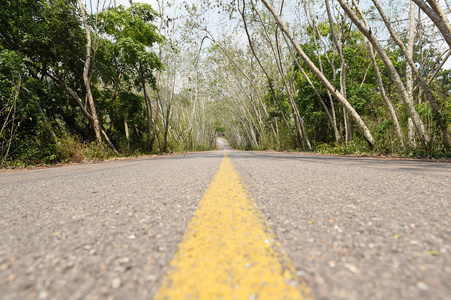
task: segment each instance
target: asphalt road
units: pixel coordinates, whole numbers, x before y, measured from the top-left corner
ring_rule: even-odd
[[[0,173],[0,299],[152,299],[198,205],[218,169],[227,146],[220,143],[221,150],[209,152],[5,173]],[[451,164],[447,163],[350,158],[301,154],[235,151],[228,149],[227,153],[271,226],[299,276],[309,285],[315,299],[451,299]]]

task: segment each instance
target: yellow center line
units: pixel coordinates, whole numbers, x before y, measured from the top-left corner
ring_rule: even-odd
[[[231,161],[225,152],[223,160],[213,180],[199,204],[187,231],[155,297],[156,300],[171,299],[280,299],[312,299],[308,287],[296,277],[295,271],[289,259],[282,251],[267,221],[257,206],[234,167]]]

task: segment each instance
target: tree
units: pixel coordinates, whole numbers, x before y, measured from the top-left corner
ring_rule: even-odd
[[[356,121],[359,127],[362,131],[366,140],[370,146],[374,146],[375,141],[368,128],[361,118],[359,114],[355,110],[349,103],[345,97],[339,92],[336,89],[324,75],[315,65],[309,58],[302,49],[296,41],[294,37],[273,7],[267,0],[262,0],[263,3],[272,14],[273,15],[282,31],[286,34],[288,38],[293,45],[299,55],[302,59],[307,65],[315,74],[329,91],[330,93],[334,95],[337,99],[353,117]]]
[[[151,22],[155,20],[156,12],[152,9],[150,5],[135,3],[132,11],[120,6],[108,10],[100,14],[100,18],[104,32],[108,38],[102,45],[106,54],[111,50],[114,57],[113,61],[117,65],[111,69],[106,67],[109,62],[105,61],[102,67],[105,75],[111,79],[115,85],[119,96],[121,90],[122,80],[125,79],[132,81],[135,88],[142,90],[144,95],[144,99],[147,115],[147,146],[149,151],[152,151],[156,135],[156,126],[158,118],[158,102],[155,106],[155,113],[153,112],[152,105],[147,89],[148,85],[156,89],[156,80],[154,72],[159,70],[163,67],[157,55],[153,52],[146,50],[152,47],[155,43],[162,42],[163,38],[157,33],[157,27]],[[128,127],[126,121],[126,115],[124,115],[124,127]],[[113,58],[111,55],[105,54],[105,57]]]

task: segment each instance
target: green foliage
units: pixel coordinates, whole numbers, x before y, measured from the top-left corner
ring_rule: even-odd
[[[126,76],[126,80],[133,79],[129,76],[135,73],[134,84],[140,87],[142,80],[149,81],[155,89],[155,81],[154,70],[161,70],[163,67],[157,55],[153,52],[146,50],[158,42],[163,42],[164,38],[157,33],[157,29],[155,25],[151,23],[154,19],[157,13],[147,4],[135,3],[133,7],[134,14],[132,18],[129,10],[121,5],[104,12],[99,15],[101,25],[107,38],[101,42],[100,56],[102,60],[104,71],[111,71],[108,75],[116,78],[124,73]],[[109,81],[109,77],[104,80]],[[112,61],[112,65],[108,66]]]
[[[364,140],[356,139],[344,145],[336,145],[324,144],[320,144],[315,147],[314,151],[318,153],[329,154],[352,155],[359,155],[371,153],[367,146],[367,144]]]
[[[372,100],[371,94],[369,90],[367,84],[362,87],[355,85],[351,85],[348,89],[348,100],[355,110],[360,114],[368,114],[369,112],[370,104]]]
[[[60,138],[59,143],[57,146],[57,151],[60,162],[81,162],[86,159],[85,150],[85,146],[79,137],[65,135]]]
[[[89,160],[104,160],[115,156],[114,152],[104,143],[92,142],[94,143],[92,143],[85,147],[84,152],[85,157]]]
[[[115,157],[115,154],[106,144],[94,142],[90,143],[83,142],[79,137],[74,136],[64,135],[59,140],[58,144],[54,144],[48,141],[42,136],[38,137],[34,141],[30,141],[26,144],[22,144],[20,149],[17,149],[17,153],[9,157],[9,159],[3,161],[2,167],[12,168],[46,164],[77,163],[87,161],[96,161],[103,160]]]
[[[218,133],[220,133],[220,134],[225,132],[225,129],[223,124],[219,121],[215,121],[214,123],[215,127],[215,131]]]
[[[104,159],[112,156],[112,152],[103,144],[94,143],[95,137],[91,123],[81,111],[72,94],[84,100],[83,63],[86,39],[76,1],[51,0],[47,1],[21,0],[15,1],[4,0],[0,4],[0,87],[1,110],[0,115],[0,131],[1,161],[3,165],[10,164],[21,165]],[[156,89],[155,71],[164,69],[156,53],[149,50],[157,43],[165,41],[154,24],[157,13],[147,4],[134,3],[132,17],[129,9],[121,6],[107,10],[97,15],[87,15],[92,29],[100,32],[92,32],[93,48],[91,70],[92,82],[91,87],[101,125],[113,143],[126,154],[145,152],[147,133],[146,113],[142,91],[143,83]],[[130,140],[126,141],[124,125],[125,119],[129,128]]]
[[[5,49],[0,49],[0,99],[7,99],[10,95],[11,89],[19,80],[23,76],[24,70],[24,58],[21,54],[14,51],[9,50]]]

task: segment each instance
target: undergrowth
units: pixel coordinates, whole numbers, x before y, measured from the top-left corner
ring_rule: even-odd
[[[116,155],[106,144],[95,142],[90,143],[82,142],[79,138],[66,135],[58,139],[58,144],[48,144],[44,145],[36,143],[33,143],[22,145],[19,150],[7,159],[4,159],[1,163],[1,168],[16,168],[32,166],[57,164],[64,163],[91,161],[99,161],[115,157]]]

